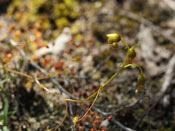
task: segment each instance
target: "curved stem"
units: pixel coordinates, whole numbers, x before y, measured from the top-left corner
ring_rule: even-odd
[[[121,41],[124,43],[127,48],[128,50],[129,48],[129,46],[128,45],[122,37],[121,36]]]
[[[58,96],[62,99],[63,99],[66,104],[65,103],[66,107],[65,106],[66,110],[64,117],[62,121],[56,128],[54,131],[56,131],[59,127],[60,129],[61,124],[62,125],[66,118],[68,113],[68,103],[65,98],[60,95],[57,94],[57,96]],[[41,88],[45,90],[50,93],[54,93],[55,92],[51,92],[48,88],[47,90],[47,87],[46,87],[42,84],[35,78],[35,81],[40,87]]]
[[[139,70],[141,74],[143,74],[143,70],[142,70],[141,66],[140,66],[136,64],[129,64],[123,67],[125,68],[125,69],[129,67],[137,67]]]
[[[63,119],[61,123],[56,127],[54,131],[58,130],[57,129],[61,127],[67,116],[68,112],[68,103],[69,102],[65,101],[66,105],[65,103],[66,107],[65,106],[66,110],[66,111]]]

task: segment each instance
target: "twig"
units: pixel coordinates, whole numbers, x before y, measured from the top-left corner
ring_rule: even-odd
[[[171,83],[174,73],[175,61],[175,53],[172,58],[170,60],[167,67],[167,70],[164,77],[164,81],[161,88],[159,95],[159,96],[163,96],[161,95],[165,94],[165,92],[166,92],[168,88]]]
[[[72,104],[69,102],[68,101],[68,106],[70,115],[74,116],[73,115]]]
[[[75,97],[64,89],[55,79],[51,79],[51,80],[60,90],[60,91],[65,93],[68,97],[75,98]],[[41,72],[46,75],[48,75],[48,74],[45,70],[35,63],[34,63],[32,59],[30,62],[30,64]]]
[[[140,100],[139,98],[136,102],[130,103],[132,104],[122,106],[114,111],[108,113],[108,112],[101,111],[99,108],[94,107],[97,112],[105,116],[107,116],[115,114],[126,108],[130,108],[136,105]]]
[[[118,121],[112,118],[111,121],[117,125],[121,128],[126,131],[137,131],[135,130],[134,130],[125,126]]]
[[[56,131],[59,127],[60,129],[60,125],[61,127],[66,118],[68,113],[68,102],[65,101],[66,109],[64,117],[60,124],[53,130]]]
[[[32,60],[30,60],[30,64],[41,72],[46,75],[48,75],[48,73],[42,68]],[[56,80],[52,79],[51,80],[60,90],[61,91],[65,93],[66,95],[71,96],[73,96],[63,88]],[[21,49],[20,48],[20,53],[23,57],[27,58],[27,56],[23,50]]]

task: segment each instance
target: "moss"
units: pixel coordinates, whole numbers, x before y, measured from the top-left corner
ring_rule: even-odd
[[[56,21],[55,21],[57,26],[61,28],[65,27],[70,25],[69,21],[64,17],[56,19]]]
[[[79,13],[78,2],[75,0],[65,0],[61,1],[61,0],[56,1],[52,0],[48,2],[47,0],[35,0],[25,1],[25,2],[21,0],[14,0],[12,4],[9,6],[8,11],[8,15],[9,17],[13,16],[14,19],[18,21],[22,27],[24,27],[29,24],[33,25],[35,27],[36,23],[41,20],[42,20],[44,30],[48,29],[51,25],[55,26],[59,28],[62,28],[66,26],[69,26],[70,22],[78,18],[79,17]],[[36,29],[38,27],[37,25]],[[42,27],[43,26],[39,27],[42,28]],[[44,16],[44,20],[43,18]]]

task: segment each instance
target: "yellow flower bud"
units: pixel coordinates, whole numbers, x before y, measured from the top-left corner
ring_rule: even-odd
[[[120,35],[116,33],[112,33],[114,34],[107,34],[108,40],[108,42],[111,42],[108,44],[112,44],[114,42],[119,42],[121,39]]]
[[[78,122],[79,116],[78,118],[77,116],[73,118],[73,122],[75,126],[77,122]]]

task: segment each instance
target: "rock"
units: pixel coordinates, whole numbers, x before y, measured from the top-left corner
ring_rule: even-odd
[[[104,120],[103,120],[100,125],[100,127],[105,127],[106,128],[109,124],[109,123],[108,119]]]
[[[58,37],[57,38],[53,43],[49,43],[48,47],[43,47],[39,49],[35,52],[35,56],[40,57],[49,53],[51,53],[55,55],[59,54],[59,53],[65,49],[67,44],[72,38],[70,30],[67,26],[65,29],[64,27],[64,29],[60,36]]]

